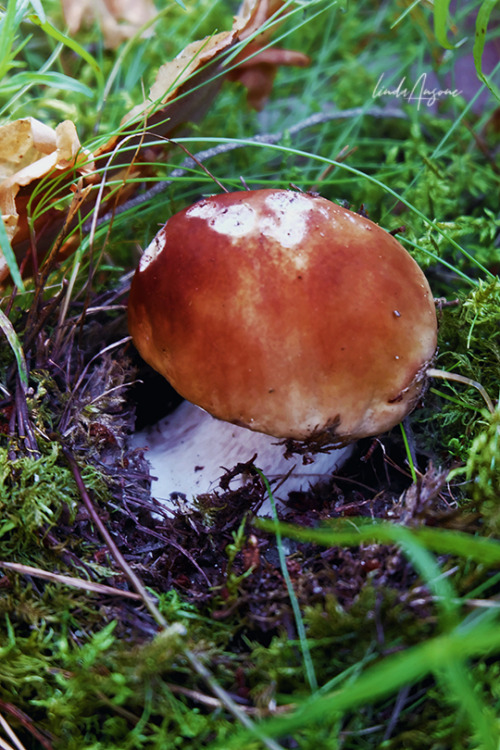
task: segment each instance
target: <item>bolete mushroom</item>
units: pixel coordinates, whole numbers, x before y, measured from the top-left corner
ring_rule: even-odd
[[[204,199],[171,217],[144,252],[131,286],[128,311],[129,331],[143,359],[168,379],[182,396],[220,419],[280,438],[316,445],[341,445],[390,430],[414,408],[422,391],[436,347],[437,329],[435,308],[429,284],[419,266],[393,236],[368,219],[318,196],[280,189],[265,189],[220,194]]]

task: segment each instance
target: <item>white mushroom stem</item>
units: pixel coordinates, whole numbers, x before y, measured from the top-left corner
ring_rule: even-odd
[[[172,413],[154,425],[134,435],[131,442],[135,448],[145,448],[153,479],[151,493],[165,508],[173,510],[186,502],[192,507],[193,498],[202,494],[221,491],[219,487],[220,478],[239,463],[247,463],[256,454],[255,464],[266,476],[275,492],[276,499],[287,501],[289,492],[304,490],[319,482],[326,482],[351,455],[352,445],[327,453],[316,454],[312,463],[303,463],[301,455],[287,459],[283,456],[285,449],[276,438],[216,419],[201,409],[185,401]],[[250,480],[249,476],[239,475],[230,481],[231,490],[240,487]],[[261,515],[271,512],[267,501],[260,510]]]

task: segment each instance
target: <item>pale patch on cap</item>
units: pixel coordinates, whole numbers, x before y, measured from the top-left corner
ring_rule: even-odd
[[[257,218],[254,210],[249,206],[243,202],[230,206],[219,206],[214,202],[207,201],[196,204],[186,212],[186,216],[190,218],[199,218],[207,220],[209,227],[216,232],[235,239],[242,237],[249,233],[254,229]]]
[[[139,267],[139,271],[141,272],[145,271],[148,266],[158,257],[164,247],[164,242],[160,241],[160,237],[163,237],[163,232],[160,232],[151,242],[144,252],[140,260]]]
[[[266,197],[265,205],[273,214],[263,216],[261,220],[261,230],[264,235],[272,237],[284,247],[290,248],[302,243],[308,231],[308,218],[313,208],[313,204],[310,198],[295,193],[285,192],[277,192]]]

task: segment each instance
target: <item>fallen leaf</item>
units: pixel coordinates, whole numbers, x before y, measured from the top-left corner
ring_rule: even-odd
[[[71,180],[75,170],[82,175],[89,174],[93,171],[92,155],[82,148],[74,124],[70,121],[64,121],[54,129],[50,128],[34,118],[24,118],[0,127],[0,208],[8,237],[12,244],[26,241],[29,235],[27,206],[31,192],[26,197],[24,189],[54,171],[59,176],[65,172],[71,172]],[[0,282],[9,274],[3,256],[0,260]],[[48,220],[47,214],[40,217],[39,226]],[[51,219],[55,218],[52,212]]]
[[[280,65],[307,65],[310,58],[299,52],[266,48],[273,33],[286,16],[278,14],[285,0],[244,0],[239,12],[234,18],[232,29],[190,44],[171,61],[161,66],[149,93],[147,101],[133,109],[124,119],[122,124],[143,119],[150,135],[163,135],[176,129],[180,123],[199,120],[220,87],[224,75],[231,80],[239,80],[249,88],[249,103],[261,108],[265,99],[269,96],[276,71]],[[270,19],[274,20],[244,48],[231,64],[231,70],[225,75],[221,64],[227,54],[237,43],[254,36]],[[251,69],[256,69],[257,73],[252,76]],[[167,106],[175,102],[175,108]],[[154,131],[150,126],[155,123]]]
[[[103,33],[105,46],[109,48],[116,48],[125,40],[134,36],[141,27],[150,21],[157,15],[157,11],[152,0],[62,0],[62,6],[65,19],[70,35],[76,34],[84,22],[88,27],[97,21]],[[146,34],[151,35],[151,29]]]
[[[219,54],[229,49],[237,33],[233,30],[229,32],[223,32],[196,42],[191,43],[171,61],[161,66],[149,93],[148,100],[144,103],[134,108],[124,119],[122,124],[126,124],[133,120],[144,119],[150,124],[149,117],[154,114],[157,120],[163,119],[168,130],[172,129],[172,119],[163,117],[167,114],[160,109],[177,97],[182,91],[183,86],[189,81],[190,87],[197,88],[201,81],[193,81],[194,74],[200,71]],[[191,100],[199,98],[191,96],[190,101],[179,101],[177,108],[178,112],[174,113],[174,122],[185,119],[186,112],[192,110]],[[205,92],[198,90],[194,93],[201,97]],[[220,87],[222,81],[215,81],[216,89]],[[195,108],[200,110],[199,105],[194,101]],[[209,76],[205,75],[207,81]]]
[[[310,61],[309,57],[300,52],[281,49],[267,48],[258,52],[258,47],[254,44],[250,44],[235,59],[236,68],[228,72],[227,77],[233,81],[238,81],[247,88],[247,100],[250,106],[260,111],[271,94],[275,76],[280,65],[306,67]]]

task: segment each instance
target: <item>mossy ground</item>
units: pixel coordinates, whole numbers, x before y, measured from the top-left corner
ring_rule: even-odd
[[[26,748],[81,750],[262,747],[302,748],[413,748],[498,748],[500,685],[496,644],[488,628],[497,626],[500,564],[471,554],[466,539],[497,540],[500,526],[500,429],[498,411],[490,416],[477,392],[452,383],[434,382],[404,430],[359,443],[351,460],[327,486],[291,496],[289,521],[310,532],[310,540],[281,540],[255,522],[253,511],[267,491],[258,473],[251,488],[201,497],[194,512],[166,515],[150,496],[150,476],[145,458],[126,444],[137,418],[148,421],[147,390],[167,405],[176,398],[138,359],[127,337],[125,307],[131,268],[159,225],[172,213],[214,188],[209,176],[198,167],[177,178],[157,196],[99,226],[92,247],[84,230],[80,250],[54,267],[38,299],[30,280],[23,295],[4,288],[2,302],[26,356],[27,388],[12,347],[4,343],[0,352],[0,661],[0,735],[6,747],[18,747],[7,727]],[[222,151],[206,165],[228,187],[293,184],[358,207],[399,236],[426,271],[439,305],[438,366],[478,380],[496,401],[500,388],[499,103],[486,90],[476,107],[466,95],[445,96],[433,107],[392,97],[374,99],[373,93],[382,73],[395,88],[403,76],[448,75],[451,87],[480,89],[471,55],[471,28],[478,6],[468,2],[454,19],[456,38],[470,35],[462,47],[446,53],[434,38],[431,11],[407,5],[311,3],[295,15],[285,45],[311,55],[309,69],[280,69],[271,99],[261,113],[249,111],[242,87],[226,82],[206,117],[183,140],[193,153],[212,146],[214,139],[240,140],[282,132],[277,142]],[[152,81],[157,67],[194,39],[229,26],[232,8],[221,2],[173,6],[159,21],[151,40],[134,39],[125,52],[104,50],[98,27],[80,33],[76,40],[97,59],[108,91],[78,53],[63,47],[29,20],[26,3],[16,4],[29,43],[13,57],[16,69],[37,71],[53,52],[57,71],[94,89],[94,98],[84,99],[81,91],[36,84],[14,101],[8,76],[0,90],[13,118],[35,115],[51,126],[66,116],[74,119],[84,146],[105,139]],[[392,543],[376,537],[364,543],[319,545],[313,539],[314,528],[335,521],[354,531],[363,522],[389,520],[402,535]],[[208,681],[195,672],[187,653],[194,654],[266,738],[242,729]],[[168,626],[162,628],[101,534],[99,519],[128,565],[138,575]],[[166,176],[186,155],[172,147],[152,180]],[[444,542],[432,545],[402,533],[423,528],[438,531]],[[58,5],[48,2],[46,11],[56,26],[63,27]],[[293,127],[315,113],[320,121],[291,135]],[[407,658],[408,683],[397,672],[396,657]],[[489,38],[498,46],[498,17],[491,16]],[[62,576],[87,582],[87,589],[69,586]],[[432,658],[433,643],[440,644],[439,668]],[[452,553],[445,540],[461,531]],[[455,73],[457,59],[465,61],[466,74]],[[421,654],[419,667],[411,671],[413,654]],[[294,610],[287,574],[301,613]],[[279,564],[284,549],[287,571]]]

